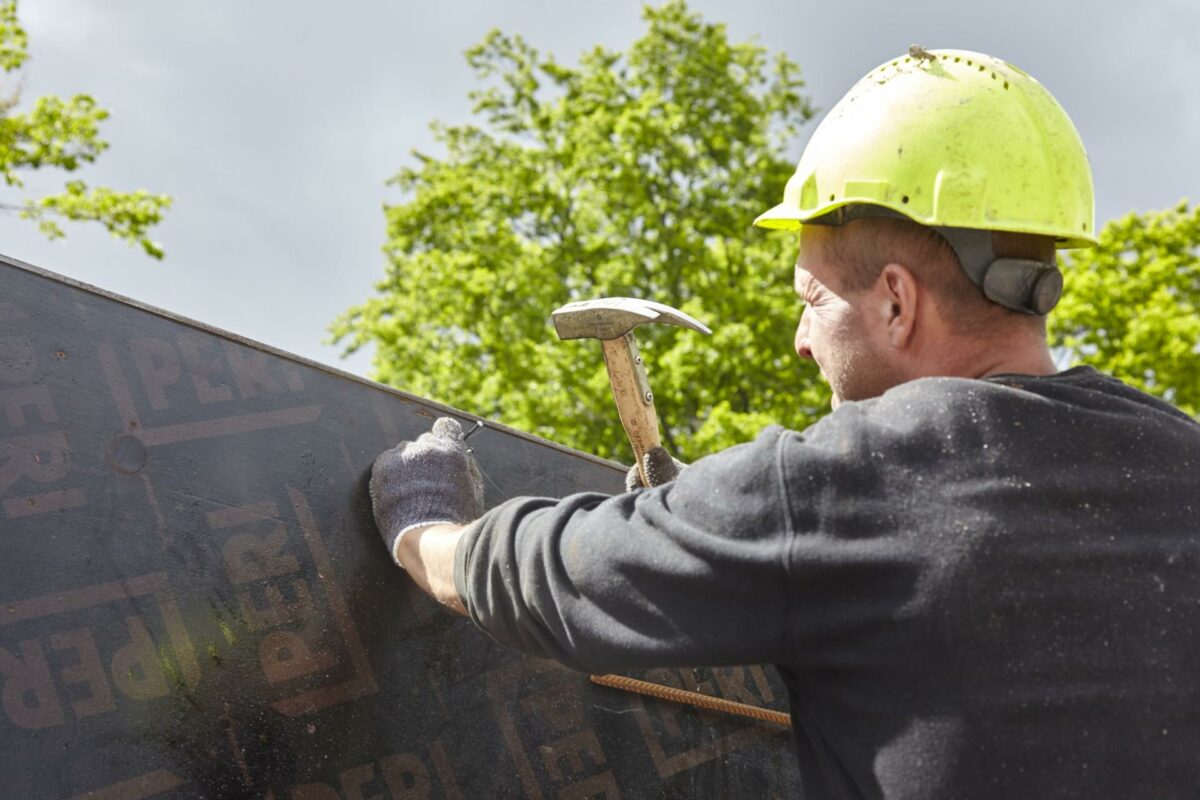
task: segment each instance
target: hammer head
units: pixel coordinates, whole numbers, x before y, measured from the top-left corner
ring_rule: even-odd
[[[626,297],[610,297],[569,303],[552,312],[551,318],[560,339],[593,338],[607,340],[620,338],[640,324],[654,322],[671,324],[699,331],[706,334],[711,333],[710,329],[696,319],[672,307],[656,302]]]

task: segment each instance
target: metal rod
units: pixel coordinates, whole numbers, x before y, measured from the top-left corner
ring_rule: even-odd
[[[644,681],[624,676],[608,674],[610,675],[591,675],[590,679],[593,683],[669,701],[691,705],[708,710],[743,716],[788,727],[792,726],[789,714],[747,704],[727,700],[699,693]]]

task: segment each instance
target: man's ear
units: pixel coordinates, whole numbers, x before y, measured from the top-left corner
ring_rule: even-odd
[[[892,262],[884,266],[880,274],[876,287],[880,297],[880,308],[886,336],[892,348],[903,349],[910,341],[917,323],[919,289],[917,281],[913,273],[901,264]]]

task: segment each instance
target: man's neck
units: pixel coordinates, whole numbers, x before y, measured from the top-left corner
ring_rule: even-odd
[[[1056,374],[1058,370],[1047,350],[1041,353],[1030,353],[1025,356],[999,359],[994,363],[981,365],[981,373],[975,377],[981,378],[1003,374],[1017,374],[1043,376]]]
[[[945,346],[941,346],[921,371],[925,375],[934,375],[982,378],[1001,374],[1052,375],[1058,372],[1044,339],[1025,331],[1014,334],[1011,338],[997,337],[984,341],[961,339],[950,340]]]

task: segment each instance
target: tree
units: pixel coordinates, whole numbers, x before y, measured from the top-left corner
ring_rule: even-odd
[[[779,197],[793,165],[783,152],[812,113],[796,63],[752,43],[731,43],[723,25],[707,23],[678,0],[642,12],[648,30],[625,53],[593,48],[569,67],[514,36],[493,32],[466,54],[484,87],[471,94],[480,125],[433,125],[445,155],[420,154],[392,180],[406,199],[387,208],[386,275],[375,296],[336,320],[332,333],[351,351],[373,342],[375,378],[585,450],[628,460],[632,457],[616,416],[597,341],[560,342],[549,322],[550,311],[569,301],[612,295],[638,296],[671,304],[711,324],[713,338],[665,326],[646,326],[638,334],[669,448],[689,459],[751,437],[770,421],[803,427],[828,406],[828,391],[812,367],[791,353],[791,338],[801,309],[791,289],[792,237],[751,229],[754,216]]]
[[[1072,252],[1063,263],[1067,286],[1062,302],[1049,318],[1051,342],[1081,363],[1090,364],[1148,392],[1168,400],[1192,415],[1200,414],[1200,208],[1190,208],[1186,201],[1162,212],[1134,213],[1107,224],[1101,232],[1099,248]]]
[[[100,136],[100,125],[109,115],[90,95],[78,94],[66,100],[51,94],[37,98],[29,111],[17,112],[21,92],[15,91],[0,100],[0,174],[9,188],[22,188],[21,172],[57,167],[70,173],[95,160],[109,145]],[[149,256],[162,259],[163,248],[148,237],[148,230],[160,221],[172,198],[143,191],[121,192],[104,187],[89,187],[83,180],[69,180],[61,193],[26,200],[23,204],[0,202],[0,208],[19,212],[22,217],[36,222],[40,230],[52,240],[65,237],[59,220],[99,222],[115,237],[140,246]],[[0,1],[0,67],[9,77],[19,72],[28,58],[26,33],[18,21],[16,0]]]

